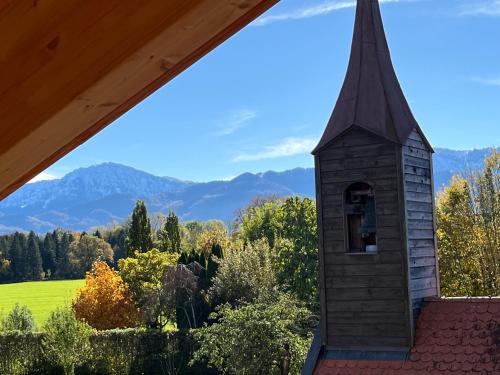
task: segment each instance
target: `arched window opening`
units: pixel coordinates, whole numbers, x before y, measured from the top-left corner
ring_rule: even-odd
[[[377,232],[376,221],[375,198],[373,188],[367,183],[360,182],[352,184],[348,187],[345,193],[345,212],[347,235],[347,251],[350,253],[372,253],[377,251]]]

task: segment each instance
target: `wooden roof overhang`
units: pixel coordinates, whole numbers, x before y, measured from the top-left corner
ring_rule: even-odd
[[[260,15],[280,0],[17,0],[13,1],[3,0],[0,4],[0,199],[4,198],[63,156],[84,142]]]

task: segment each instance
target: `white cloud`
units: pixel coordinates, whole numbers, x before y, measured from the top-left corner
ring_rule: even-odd
[[[58,178],[58,177],[54,175],[47,172],[42,172],[36,176],[29,181],[28,183],[32,183],[47,180],[53,180]]]
[[[491,79],[485,78],[479,78],[475,77],[477,78],[473,78],[473,81],[486,85],[491,86],[500,86],[500,78],[496,78]]]
[[[252,25],[257,26],[263,26],[272,23],[282,21],[304,19],[328,14],[342,9],[351,8],[356,6],[356,0],[329,0],[319,4],[279,14],[271,15],[264,15],[253,22]],[[405,2],[420,1],[418,0],[380,0],[381,3],[392,3]]]
[[[279,143],[271,146],[267,146],[261,151],[254,153],[244,153],[237,156],[233,159],[233,162],[252,161],[267,159],[271,159],[307,153],[311,151],[317,143],[315,139],[305,138],[286,138]]]
[[[468,16],[500,16],[500,0],[483,0],[481,1],[477,0],[475,1],[467,1],[461,8],[460,14]]]
[[[240,129],[248,125],[250,121],[257,117],[257,113],[252,110],[244,109],[235,112],[229,116],[224,127],[215,134],[220,136],[227,135],[231,134]]]
[[[356,2],[354,1],[330,1],[322,4],[310,7],[295,10],[290,12],[273,15],[263,16],[254,21],[253,25],[257,26],[261,26],[280,21],[303,19],[326,14],[339,10],[355,6]]]

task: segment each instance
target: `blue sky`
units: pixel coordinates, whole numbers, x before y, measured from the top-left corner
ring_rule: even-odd
[[[87,142],[45,171],[38,179],[60,177],[74,169],[109,161],[125,164],[158,175],[198,181],[230,178],[244,172],[256,172],[314,166],[311,151],[317,142],[331,113],[346,71],[354,21],[354,0],[282,0],[279,4]],[[397,74],[415,116],[433,145],[456,149],[471,149],[500,145],[500,0],[381,0],[385,28]]]

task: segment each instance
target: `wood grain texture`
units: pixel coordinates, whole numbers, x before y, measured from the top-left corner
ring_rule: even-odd
[[[338,243],[332,243],[326,244],[324,239],[323,230],[324,212],[321,192],[322,190],[322,186],[320,168],[321,160],[319,155],[314,156],[315,166],[315,178],[316,196],[317,218],[317,226],[319,246],[319,287],[320,309],[320,330],[321,344],[326,346],[328,339],[328,318],[327,311],[326,288],[325,263],[325,254],[328,252],[334,252],[337,248]],[[339,243],[343,248],[343,242]]]
[[[326,348],[329,350],[362,350],[399,351],[407,350],[407,337],[391,337],[381,336],[377,337],[369,336],[371,337],[361,336],[338,336],[330,335],[327,341],[332,343]]]
[[[433,210],[434,234],[433,242],[434,248],[434,254],[436,261],[436,284],[437,296],[441,298],[440,278],[439,265],[438,248],[438,244],[436,231],[437,226],[435,214],[436,212],[436,198],[434,188],[434,184],[433,161],[433,152],[431,152],[430,155],[431,180],[431,188],[432,186],[431,192],[433,199],[432,198]],[[433,148],[429,145],[430,149]],[[421,132],[422,136],[424,134]]]
[[[398,201],[400,209],[402,234],[403,273],[403,277],[405,281],[405,286],[404,290],[405,294],[404,303],[406,321],[408,325],[407,327],[408,339],[410,346],[413,346],[415,337],[414,313],[412,309],[410,284],[411,280],[409,259],[410,259],[408,243],[408,230],[407,203],[405,198],[404,159],[404,152],[401,146],[397,151],[397,155],[398,187],[399,185],[398,194]]]
[[[432,256],[434,233],[433,210],[432,171],[429,167],[431,148],[413,117],[394,73],[384,32],[377,1],[364,0],[357,2],[356,20],[348,70],[332,115],[318,145],[313,152],[321,162],[316,164],[317,193],[323,220],[320,247],[327,315],[325,332],[328,349],[386,350],[408,350],[413,342],[413,310],[418,304],[411,300],[410,282],[414,279],[414,296],[419,299],[435,287],[432,273],[436,258]],[[359,182],[368,184],[373,188],[375,199],[377,253],[354,254],[349,252],[347,241],[351,236],[345,228],[357,229],[361,225],[357,217],[351,221],[346,219],[347,215],[360,213],[362,206],[346,205],[345,190],[352,184]],[[356,247],[360,247],[360,240],[355,238]],[[409,252],[412,245],[415,253]]]
[[[408,283],[406,278],[402,218],[403,212],[400,207],[400,198],[403,194],[398,176],[397,152],[401,153],[401,147],[369,132],[353,127],[316,154],[317,193],[321,214],[317,218],[322,220],[320,240],[322,297],[326,304],[324,323],[327,346],[344,347],[408,347],[411,339],[408,292]],[[344,191],[352,184],[357,182],[369,183],[375,192],[378,252],[371,254],[347,254],[345,235]],[[415,194],[421,193],[418,189]]]
[[[40,1],[21,0],[8,3],[0,9],[0,200],[57,160],[95,134],[250,22],[278,1],[276,0],[112,0],[104,2],[96,0],[81,1],[73,0],[64,1],[50,0]]]
[[[418,317],[419,310],[425,297],[438,296],[437,266],[435,237],[434,200],[432,181],[431,149],[418,130],[413,130],[403,148],[403,157],[405,177],[405,199],[407,223],[407,231],[408,245],[410,257],[409,261],[410,273],[410,290],[414,319]]]
[[[382,275],[376,275],[378,276],[364,277],[353,276],[331,277],[327,278],[325,285],[330,288],[352,288],[375,287],[375,288],[382,287],[400,287],[404,286],[403,278],[402,276]]]

